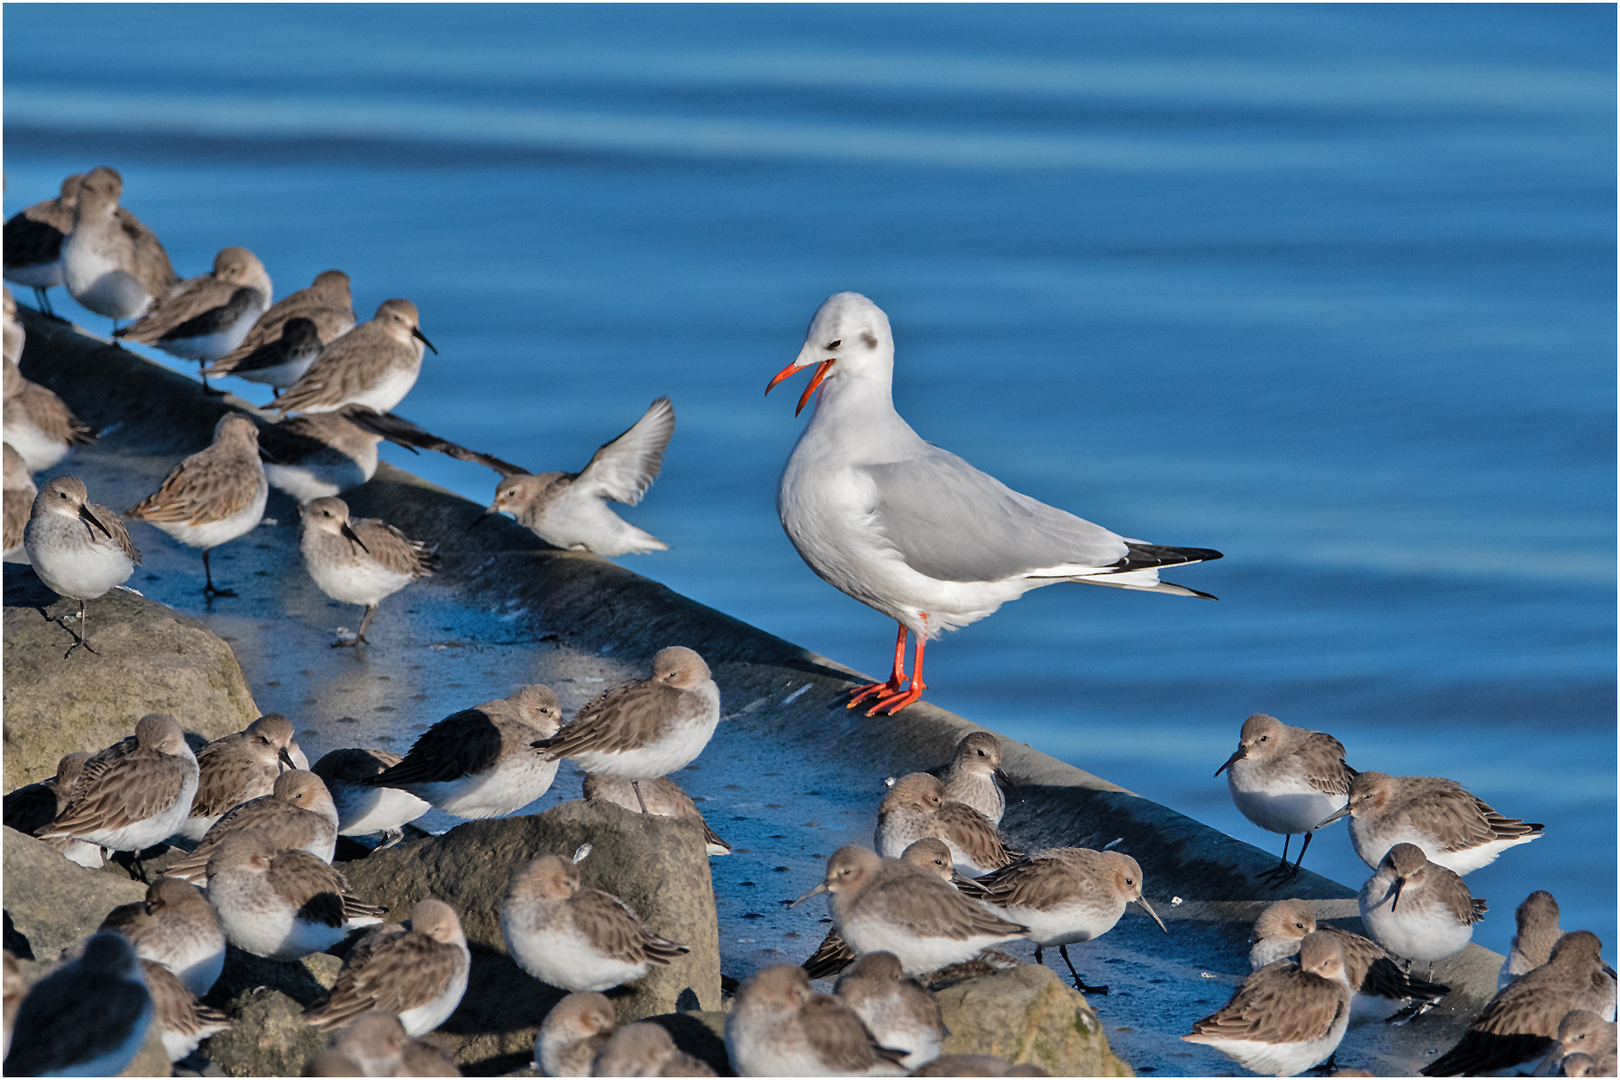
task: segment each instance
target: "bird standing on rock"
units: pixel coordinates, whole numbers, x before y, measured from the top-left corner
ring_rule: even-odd
[[[417,580],[432,576],[439,559],[429,544],[407,538],[400,530],[376,518],[351,519],[347,504],[334,497],[322,497],[301,505],[300,552],[307,570],[321,591],[339,602],[363,605],[365,610],[355,639],[333,642],[333,647],[354,647],[369,642],[365,634],[375,616],[379,602]]]
[[[369,322],[361,324],[328,345],[301,376],[269,407],[282,413],[334,411],[350,403],[365,405],[380,413],[388,412],[406,396],[418,378],[425,350],[438,351],[419,329],[419,312],[411,301],[396,298],[384,301]]]
[[[156,300],[139,320],[114,332],[115,337],[156,347],[184,359],[195,360],[205,366],[237,347],[272,299],[272,283],[261,261],[245,247],[226,247],[216,255],[211,272],[183,282],[172,294]]]
[[[689,765],[708,744],[720,719],[719,690],[699,653],[681,646],[668,646],[653,656],[651,677],[636,679],[613,687],[584,705],[571,723],[554,736],[532,743],[546,762],[569,756],[585,773],[600,773],[630,780],[642,813],[648,812],[638,781],[667,775]]]
[[[210,446],[184,459],[168,476],[157,491],[126,512],[125,517],[148,522],[185,545],[202,549],[205,578],[204,597],[235,597],[234,590],[217,588],[212,584],[209,554],[211,549],[252,531],[262,519],[269,488],[258,451],[258,428],[250,417],[241,412],[230,412],[219,418]]]
[[[1284,724],[1274,717],[1257,713],[1247,718],[1241,728],[1239,747],[1213,775],[1226,772],[1229,789],[1236,808],[1249,820],[1265,830],[1286,835],[1281,863],[1263,876],[1280,881],[1296,876],[1319,821],[1345,807],[1355,771],[1346,764],[1344,746],[1330,735]],[[1287,850],[1293,834],[1305,834],[1299,856],[1291,868],[1287,862]]]
[[[777,511],[790,541],[815,574],[900,624],[890,679],[854,690],[848,708],[873,698],[868,714],[896,712],[921,698],[924,645],[942,632],[975,622],[1031,589],[1063,580],[1188,596],[1209,595],[1158,580],[1158,568],[1221,558],[1220,551],[1164,547],[1129,539],[1012,490],[960,458],[921,439],[892,407],[894,341],[887,316],[866,297],[847,291],[828,298],[814,314],[800,355],[769,382],[766,392],[807,365],[817,368],[798,405],[801,410],[819,388],[823,394],[785,466],[777,492]],[[908,633],[918,637],[909,687],[903,661]]]
[[[122,521],[109,508],[89,502],[85,482],[73,476],[56,476],[35,497],[29,521],[24,530],[24,549],[40,581],[60,596],[80,600],[79,629],[64,658],[81,646],[92,653],[96,652],[88,643],[86,601],[99,597],[129,578],[140,561],[140,553],[134,546]]]

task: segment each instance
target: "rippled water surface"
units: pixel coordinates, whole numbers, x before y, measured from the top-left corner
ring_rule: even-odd
[[[349,271],[363,318],[388,296],[412,298],[438,351],[400,412],[433,431],[536,469],[577,469],[660,393],[674,397],[680,421],[661,479],[629,517],[674,548],[626,563],[703,602],[871,673],[886,666],[893,625],[814,578],[782,535],[773,508],[774,481],[799,429],[789,392],[761,398],[765,381],[795,355],[815,304],[842,288],[865,292],[890,314],[898,344],[895,403],[917,430],[1022,490],[1135,537],[1224,550],[1225,560],[1167,576],[1221,596],[1219,604],[1059,585],[1032,594],[930,651],[930,700],[1266,847],[1276,840],[1240,818],[1214,772],[1255,710],[1339,736],[1357,768],[1457,778],[1505,813],[1547,823],[1547,835],[1467,879],[1492,907],[1475,940],[1505,950],[1516,903],[1536,887],[1558,895],[1566,923],[1616,937],[1614,9],[1605,6],[457,7],[7,5],[4,11],[5,214],[53,193],[64,174],[110,163],[125,175],[125,202],[161,235],[181,273],[198,274],[229,243],[257,251],[284,295],[331,266]],[[391,459],[484,503],[495,477],[471,465],[398,453]],[[1311,865],[1349,884],[1367,874],[1337,827],[1312,846]],[[58,307],[100,333],[108,326],[63,298]]]

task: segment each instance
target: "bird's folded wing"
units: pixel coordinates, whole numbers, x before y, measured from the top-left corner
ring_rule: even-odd
[[[951,453],[929,445],[925,455],[904,461],[860,467],[874,483],[872,514],[878,529],[912,569],[934,579],[967,582],[998,581],[1039,572],[1057,576],[1106,571],[1128,557],[1126,541],[1111,531],[1012,490]]]

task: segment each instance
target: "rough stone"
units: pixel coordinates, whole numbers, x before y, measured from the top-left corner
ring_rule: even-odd
[[[64,950],[77,945],[96,930],[108,912],[120,904],[141,901],[146,887],[119,873],[104,873],[80,867],[41,841],[5,827],[3,839],[3,889],[7,928],[23,939],[33,959],[54,960]],[[18,942],[8,933],[7,948]]]
[[[542,1018],[563,992],[537,982],[507,958],[499,924],[501,906],[512,875],[544,853],[571,856],[581,844],[590,843],[593,851],[579,866],[583,884],[615,894],[634,909],[656,931],[691,948],[689,954],[611,993],[621,1024],[687,1008],[720,1007],[718,928],[702,828],[697,822],[641,815],[610,804],[575,800],[536,815],[465,823],[441,836],[404,843],[341,866],[356,894],[370,902],[389,905],[391,918],[402,918],[416,900],[433,895],[456,908],[474,954],[469,994],[435,1039],[461,1067],[487,1071],[496,1060],[509,1062],[502,1071],[521,1066],[520,1054],[530,1054]]]
[[[4,783],[7,790],[51,777],[61,756],[79,750],[99,750],[131,734],[138,719],[150,712],[172,713],[187,732],[209,740],[243,729],[260,714],[231,648],[199,621],[120,588],[89,602],[90,642],[100,656],[79,649],[64,658],[73,636],[53,620],[77,610],[77,602],[61,599],[40,583],[30,567],[6,564],[4,588]]]
[[[1081,994],[1065,984],[1054,971],[1043,966],[1028,964],[952,985],[936,992],[950,1035],[942,1046],[942,1054],[959,1055],[977,1054],[998,1056],[1014,1064],[1033,1063],[1055,1076],[1131,1076],[1133,1071],[1111,1052],[1100,1019]]]
[[[305,1064],[326,1045],[328,1035],[305,1022],[302,1016],[304,1005],[281,991],[265,987],[252,990],[238,997],[228,1011],[233,1019],[229,1029],[211,1037],[203,1048],[205,1053],[226,1076],[300,1076]]]

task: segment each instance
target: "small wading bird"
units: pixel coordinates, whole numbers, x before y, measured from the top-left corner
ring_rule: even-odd
[[[896,620],[899,626],[892,672],[887,681],[855,688],[847,708],[875,698],[867,715],[896,712],[921,698],[924,645],[942,632],[975,622],[1031,589],[1061,580],[1205,598],[1210,595],[1158,580],[1158,568],[1218,559],[1222,553],[1208,549],[1164,547],[1130,539],[1012,490],[955,455],[922,440],[897,413],[892,404],[894,341],[887,316],[866,297],[847,291],[828,298],[813,315],[800,355],[769,382],[766,392],[808,365],[816,368],[797,408],[802,410],[819,388],[822,397],[788,459],[777,490],[777,511],[790,541],[815,573],[844,592]],[[908,632],[918,639],[909,687],[903,662]]]

